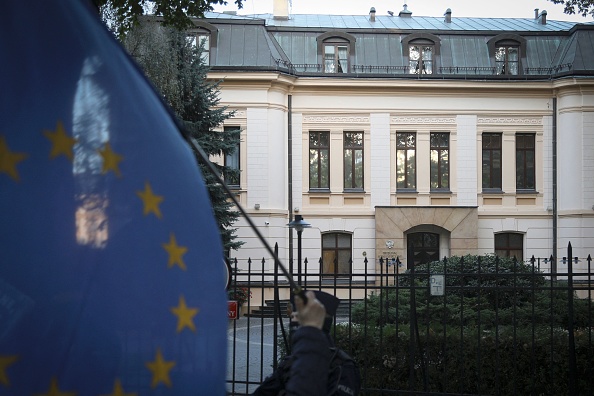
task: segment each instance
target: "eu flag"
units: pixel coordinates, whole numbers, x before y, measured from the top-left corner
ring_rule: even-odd
[[[207,194],[194,157],[159,98],[86,2],[79,0],[16,0],[3,3],[0,21],[0,395],[114,395],[225,395],[226,330],[227,326],[224,265],[220,238]]]

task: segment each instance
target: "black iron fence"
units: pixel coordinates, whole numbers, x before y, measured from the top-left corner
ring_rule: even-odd
[[[397,394],[502,395],[520,394],[547,395],[579,395],[594,394],[594,323],[592,301],[594,294],[592,259],[573,257],[570,244],[567,256],[560,260],[531,258],[525,262],[491,256],[453,257],[405,270],[398,259],[354,262],[348,275],[325,271],[321,260],[313,264],[303,261],[300,283],[307,289],[323,290],[342,298],[332,333],[336,344],[351,354],[361,368],[363,395]],[[271,260],[262,261],[232,264],[236,269],[245,266],[243,271],[238,271],[231,289],[244,288],[252,294],[243,306],[241,318],[230,321],[228,333],[229,345],[228,394],[242,395],[251,393],[263,379],[273,371],[282,352],[288,321],[285,307],[290,293],[288,284],[280,277]]]

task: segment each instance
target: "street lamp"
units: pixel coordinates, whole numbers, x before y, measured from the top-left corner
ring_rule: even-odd
[[[302,237],[302,233],[304,228],[310,228],[311,224],[303,220],[303,215],[295,215],[295,219],[286,225],[293,229],[297,230],[298,244],[298,285],[301,286],[301,267],[302,247],[301,243]]]

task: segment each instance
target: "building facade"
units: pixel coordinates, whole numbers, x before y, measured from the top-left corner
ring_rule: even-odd
[[[271,246],[278,242],[280,259],[285,263],[296,257],[296,236],[287,226],[297,213],[313,226],[302,233],[302,256],[310,261],[309,273],[343,274],[361,271],[365,259],[371,263],[399,258],[402,268],[451,255],[494,253],[521,258],[563,256],[570,240],[577,256],[594,252],[594,25],[546,20],[546,10],[522,19],[456,18],[449,8],[442,17],[416,17],[406,7],[397,15],[380,15],[373,9],[366,15],[289,15],[287,0],[278,0],[272,14],[248,16],[211,13],[196,22],[192,34],[205,42],[211,80],[221,81],[221,104],[236,112],[223,128],[241,128],[241,143],[236,154],[220,160],[241,170],[240,179],[228,181],[236,196]],[[244,267],[247,258],[257,261],[269,256],[254,233],[243,219],[239,222],[237,234],[246,244],[231,255]],[[263,271],[272,273],[272,260],[267,260]]]

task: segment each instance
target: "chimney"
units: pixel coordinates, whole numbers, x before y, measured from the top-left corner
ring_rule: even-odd
[[[289,18],[289,9],[288,0],[273,0],[273,18],[277,20],[288,20]]]
[[[548,11],[544,10],[538,14],[536,19],[539,24],[546,25],[546,18],[547,12]]]
[[[375,22],[376,9],[373,7],[371,7],[369,14],[369,18],[370,22]]]
[[[410,17],[412,16],[412,12],[407,9],[407,4],[404,4],[403,6],[403,10],[399,12],[399,17]]]
[[[451,23],[451,16],[452,12],[450,8],[449,8],[445,11],[444,16],[444,22],[447,23]]]
[[[538,19],[539,14],[539,10],[537,7],[535,10],[534,8],[535,16],[534,18],[535,20]]]

